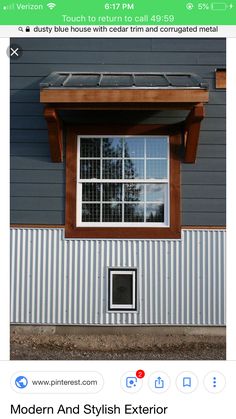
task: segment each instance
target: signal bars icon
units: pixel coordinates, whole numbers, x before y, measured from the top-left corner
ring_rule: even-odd
[[[56,4],[51,2],[52,3],[48,3],[47,6],[50,10],[53,10],[56,6]]]

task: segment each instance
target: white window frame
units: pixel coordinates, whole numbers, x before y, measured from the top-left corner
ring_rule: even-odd
[[[123,269],[116,268],[118,269],[109,268],[109,277],[108,279],[109,283],[108,304],[108,311],[112,311],[112,312],[116,311],[119,312],[123,311],[128,312],[133,312],[137,311],[137,269],[131,269],[127,270]],[[113,276],[116,275],[132,275],[132,304],[113,304],[112,300],[113,290]]]
[[[167,151],[167,179],[97,179],[80,179],[80,138],[117,138],[117,135],[112,135],[102,134],[100,135],[87,135],[77,136],[77,172],[76,203],[76,227],[137,227],[141,228],[154,227],[159,227],[166,228],[170,227],[170,140],[169,135],[128,135],[119,135],[119,137],[126,138],[161,138],[166,137],[168,146]],[[166,185],[166,189],[164,199],[164,222],[154,222],[156,223],[145,222],[82,222],[82,183],[113,183],[130,184],[134,183],[141,184],[161,184]],[[102,154],[97,160],[102,160]],[[101,200],[100,205],[102,205],[102,193],[101,196]],[[146,156],[144,156],[144,163],[146,160]],[[137,158],[138,161],[141,158]]]

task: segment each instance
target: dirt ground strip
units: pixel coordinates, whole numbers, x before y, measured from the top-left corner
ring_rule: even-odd
[[[11,359],[14,360],[133,360],[137,359],[150,360],[226,360],[226,344],[224,336],[204,336],[200,335],[194,336],[177,335],[159,336],[149,336],[140,334],[128,336],[126,335],[83,335],[79,336],[75,335],[53,335],[49,336],[45,335],[19,335],[13,332],[11,334]]]

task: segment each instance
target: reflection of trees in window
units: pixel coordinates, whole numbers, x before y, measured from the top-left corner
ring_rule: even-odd
[[[84,182],[82,186],[82,220],[88,222],[132,222],[141,223],[145,222],[152,223],[164,222],[164,188],[163,184],[149,183],[142,183],[146,179],[144,171],[144,165],[148,170],[148,163],[150,159],[145,162],[144,151],[144,141],[139,138],[133,138],[132,140],[119,137],[115,138],[81,139],[80,179],[92,179],[92,183]],[[160,161],[151,161],[152,165],[156,171],[156,165],[160,166]],[[158,179],[158,175],[151,175],[152,178]]]
[[[124,204],[124,222],[144,222],[144,205],[130,204]],[[143,185],[138,185],[133,183],[125,185],[125,201],[139,202],[143,200]],[[124,151],[126,158],[124,161],[124,179],[135,179],[139,177],[139,175],[134,164],[134,160],[131,159],[129,153],[128,145],[125,143],[124,147],[125,149]],[[136,159],[135,162],[139,162]],[[143,160],[140,161],[143,162]]]
[[[107,183],[106,185],[104,182],[103,187],[103,196],[102,200],[105,201],[122,201],[122,184]]]
[[[125,141],[124,146],[124,154],[126,158],[124,161],[124,178],[127,179],[134,179],[138,178],[138,174],[135,167],[134,163],[130,157],[129,153],[129,149],[127,144]],[[138,202],[144,200],[140,197],[143,193],[143,186],[132,183],[130,184],[126,184],[125,187],[125,201],[131,201]],[[131,220],[137,216],[135,213],[135,207],[133,206],[129,206],[129,212]]]
[[[138,177],[137,171],[135,167],[134,161],[130,158],[128,146],[124,140],[120,138],[103,138],[103,157],[112,158],[118,158],[116,159],[103,160],[103,179],[134,179]],[[118,201],[122,200],[122,185],[116,184],[104,184],[103,201]],[[129,185],[129,191],[126,187],[125,194],[125,201],[140,201],[141,187],[134,184]],[[123,161],[124,167],[124,174],[122,177],[122,162],[119,158],[123,157],[123,153],[126,157]],[[123,152],[123,146],[124,147],[124,154]]]
[[[125,203],[124,208],[124,222],[144,222],[144,205],[132,204]],[[134,162],[143,164],[144,160],[133,160],[130,158],[129,149],[127,143],[125,143],[124,148],[124,153],[125,157],[124,164],[124,179],[136,179],[140,177],[140,175],[137,171]],[[134,202],[138,202],[143,201],[144,197],[144,185],[134,184],[136,183],[125,184],[125,201]]]
[[[92,160],[81,160],[80,169],[80,178],[83,179],[99,179],[100,177],[100,161],[98,160],[94,160],[90,159]]]
[[[132,184],[126,184],[124,185],[125,189],[125,196],[124,200],[127,201],[138,202],[143,201],[144,197],[144,185],[131,183]]]
[[[144,204],[132,204],[128,203],[127,205],[125,202],[124,209],[124,221],[127,222],[144,222]]]
[[[100,200],[100,195],[101,185],[98,183],[83,183],[82,188],[82,201],[86,202],[87,201],[95,201],[99,202]]]
[[[154,204],[150,205],[147,205],[146,210],[146,222],[164,222],[164,204]]]
[[[123,146],[123,142],[121,138],[103,138],[103,157],[120,158],[122,157]]]
[[[127,179],[134,179],[136,178],[136,174],[133,162],[132,161],[130,158],[128,147],[127,143],[125,141],[124,146],[124,154],[126,158],[124,161],[124,178]]]
[[[112,204],[103,204],[102,214],[103,222],[121,222],[122,220],[122,205],[120,204],[110,203]]]
[[[82,207],[82,221],[87,222],[100,222],[100,208],[99,204],[83,204]]]
[[[81,138],[80,143],[80,156],[86,158],[95,158],[93,157],[99,158],[100,156],[100,139],[98,138]]]
[[[114,159],[110,159],[108,160],[103,160],[102,178],[105,179],[122,179],[122,160]]]

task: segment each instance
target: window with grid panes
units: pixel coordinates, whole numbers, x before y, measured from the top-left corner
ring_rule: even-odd
[[[169,136],[82,136],[78,138],[77,195],[77,226],[144,226],[167,227],[169,223]]]
[[[137,269],[132,269],[116,268],[118,269],[109,268],[108,271],[108,310],[115,311],[133,311],[137,310]]]

